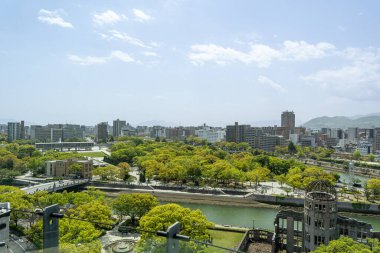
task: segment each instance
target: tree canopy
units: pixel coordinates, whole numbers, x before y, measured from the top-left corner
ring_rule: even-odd
[[[367,245],[355,241],[351,238],[347,237],[342,237],[336,240],[330,241],[328,245],[322,245],[317,248],[313,253],[352,253],[376,253],[380,252],[380,248],[379,244],[377,240],[375,240],[372,242],[374,245],[372,249]]]
[[[133,225],[135,223],[136,217],[142,217],[153,208],[158,205],[158,200],[154,196],[150,194],[140,193],[134,193],[130,194],[119,194],[117,198],[113,201],[112,206],[116,213],[120,216],[130,216]]]

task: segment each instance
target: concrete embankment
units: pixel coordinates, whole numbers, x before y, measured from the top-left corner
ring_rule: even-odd
[[[248,198],[244,198],[243,196],[223,195],[214,195],[208,194],[190,193],[184,192],[148,190],[140,189],[115,188],[103,187],[96,187],[96,188],[105,192],[107,196],[111,197],[115,197],[121,193],[150,193],[156,197],[160,201],[168,202],[185,203],[193,203],[223,205],[235,206],[256,207],[268,207],[273,208],[273,204],[261,203]]]
[[[304,203],[304,198],[298,198],[282,196],[277,196],[253,194],[248,194],[243,196],[231,195],[221,195],[197,193],[193,193],[178,191],[145,189],[124,187],[120,188],[115,187],[92,185],[102,191],[106,192],[107,196],[114,197],[121,193],[130,193],[134,192],[145,193],[150,193],[155,196],[156,196],[159,201],[183,203],[194,203],[236,206],[257,207],[268,207],[273,208],[273,206],[280,206],[303,207]],[[338,202],[338,212],[347,212],[380,215],[380,206],[376,204],[349,202]]]

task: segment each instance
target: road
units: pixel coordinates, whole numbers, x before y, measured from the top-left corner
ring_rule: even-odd
[[[9,248],[9,252],[12,253],[19,253],[32,252],[37,249],[36,248],[33,244],[24,237],[20,237],[13,234],[10,234]]]

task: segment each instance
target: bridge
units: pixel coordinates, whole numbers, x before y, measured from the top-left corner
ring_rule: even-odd
[[[67,189],[72,187],[84,185],[88,183],[88,179],[73,179],[69,180],[63,180],[45,183],[42,183],[22,188],[20,189],[24,191],[28,194],[32,194],[38,191],[43,191],[54,192]]]

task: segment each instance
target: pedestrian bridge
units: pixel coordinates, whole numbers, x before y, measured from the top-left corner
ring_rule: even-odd
[[[63,180],[46,183],[43,183],[35,185],[22,188],[20,189],[26,192],[28,194],[32,194],[38,191],[43,191],[54,192],[77,186],[84,185],[88,183],[88,179],[74,179],[70,180]]]

